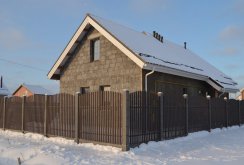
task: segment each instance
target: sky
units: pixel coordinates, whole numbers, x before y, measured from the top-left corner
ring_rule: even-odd
[[[121,1],[117,0],[24,0],[0,0],[0,75],[3,76],[5,83],[12,93],[21,83],[40,85],[54,92],[58,92],[59,88],[59,81],[47,79],[47,74],[88,12],[98,16],[114,21],[139,31],[151,32],[155,30],[164,36],[164,38],[178,44],[182,45],[186,41],[188,48],[219,69],[234,79],[238,84],[239,89],[244,87],[244,70],[243,66],[244,58],[244,0],[183,0],[125,0]]]

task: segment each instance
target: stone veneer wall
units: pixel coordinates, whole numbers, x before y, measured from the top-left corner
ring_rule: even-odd
[[[63,71],[60,78],[60,91],[63,93],[68,93],[73,94],[78,91],[80,91],[80,87],[90,87],[90,91],[98,91],[101,84],[102,85],[111,85],[111,91],[116,91],[121,92],[124,88],[132,91],[142,90],[142,69],[138,66],[131,60],[109,41],[103,36],[100,36],[100,59],[96,61],[90,62],[90,43],[89,36],[94,35],[99,32],[93,29],[90,33],[79,46],[74,56]]]

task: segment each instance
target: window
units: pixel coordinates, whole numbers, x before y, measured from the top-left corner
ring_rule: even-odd
[[[104,85],[106,86],[100,86],[100,91],[110,91],[111,87],[108,85]]]
[[[106,97],[106,93],[104,92],[103,91],[110,91],[110,86],[108,85],[102,85],[104,86],[100,86],[100,91],[102,91],[102,93],[101,97],[100,98],[100,106],[110,106],[111,102],[111,97]]]
[[[90,59],[91,57],[91,62],[94,61],[98,60],[100,56],[100,40],[101,39],[98,38],[91,40],[90,46],[91,50],[90,54],[91,52]]]
[[[187,88],[183,88],[183,94],[187,94]]]
[[[90,92],[90,88],[88,87],[82,87],[81,86],[80,91],[81,94],[85,94]]]

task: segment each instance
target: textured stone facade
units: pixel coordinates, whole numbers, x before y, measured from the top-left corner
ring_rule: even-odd
[[[143,70],[138,66],[116,47],[102,35],[97,35],[100,33],[94,29],[84,38],[82,43],[78,47],[72,59],[66,65],[61,74],[60,79],[60,91],[63,93],[68,93],[73,94],[79,91],[81,87],[89,87],[91,91],[97,91],[101,88],[99,87],[108,85],[111,87],[110,90],[120,92],[124,89],[127,89],[132,92],[137,91],[145,90],[145,74],[151,71]],[[176,95],[183,95],[185,88],[190,96],[200,95],[205,96],[207,93],[213,97],[217,97],[219,94],[215,89],[205,82],[183,77],[177,76],[156,72],[148,77],[148,91],[152,91],[156,92],[163,91],[165,94],[170,93]],[[91,62],[90,59],[90,43],[93,36],[99,36],[100,40],[100,56],[99,60]]]
[[[116,91],[121,92],[124,88],[132,91],[142,90],[142,69],[138,66],[131,60],[109,41],[103,36],[100,36],[100,58],[96,61],[90,62],[90,36],[97,36],[98,31],[93,30],[89,34],[80,45],[77,50],[74,56],[71,60],[66,66],[62,72],[60,79],[60,91],[63,93],[68,93],[73,94],[79,91],[81,87],[89,87],[91,91],[98,91],[101,85],[111,85],[111,91]]]

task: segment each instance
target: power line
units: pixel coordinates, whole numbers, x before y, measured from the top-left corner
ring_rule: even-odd
[[[19,63],[14,61],[8,60],[1,58],[0,57],[0,61],[6,62],[12,64],[17,65],[28,68],[39,71],[46,72],[48,72],[46,70],[32,66],[24,64]]]

